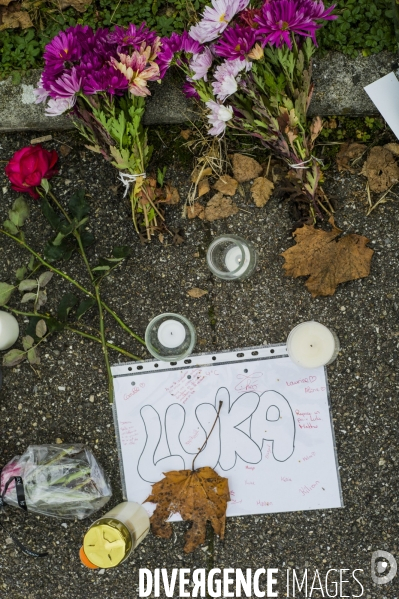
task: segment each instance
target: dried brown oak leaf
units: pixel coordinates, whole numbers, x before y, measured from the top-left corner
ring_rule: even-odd
[[[382,146],[386,149],[390,151],[393,155],[398,156],[399,156],[399,144],[397,143],[389,143]]]
[[[356,173],[358,171],[352,165],[352,161],[361,156],[365,152],[367,148],[364,144],[354,143],[348,143],[343,144],[339,152],[336,157],[337,166],[339,172],[347,170],[352,173]]]
[[[209,293],[208,292],[208,291],[198,288],[193,288],[188,291],[187,292],[188,295],[193,298],[199,298]]]
[[[374,146],[371,150],[360,174],[367,176],[369,186],[371,191],[380,193],[386,191],[395,183],[399,181],[399,167],[392,153],[387,149],[380,146]]]
[[[294,277],[309,276],[305,284],[307,288],[313,297],[333,295],[338,284],[368,276],[370,272],[370,263],[374,251],[366,246],[369,240],[365,237],[354,234],[347,235],[337,240],[342,230],[335,227],[329,232],[317,229],[308,224],[294,231],[293,235],[297,244],[285,251],[282,255],[285,259],[284,269],[286,275]]]
[[[201,544],[205,542],[207,521],[210,521],[215,533],[223,539],[224,535],[227,504],[230,499],[228,479],[220,476],[211,467],[204,467],[194,470],[184,470],[167,472],[162,480],[154,484],[150,495],[145,501],[158,504],[150,520],[153,535],[163,538],[170,538],[172,534],[172,526],[167,520],[172,514],[179,513],[183,520],[191,521],[192,525],[185,534],[185,542],[184,551],[188,554]]]
[[[226,218],[239,212],[239,210],[237,206],[230,198],[224,197],[221,193],[217,193],[208,203],[205,208],[205,212],[204,214],[205,220],[212,221],[219,219]]]
[[[197,216],[201,219],[204,219],[205,213],[205,209],[203,205],[198,202],[196,202],[192,205],[188,205],[187,208],[187,217],[190,219],[196,218]]]
[[[13,3],[6,7],[1,7],[0,16],[0,31],[7,29],[18,29],[16,28],[26,29],[34,26],[30,17],[28,12],[24,10],[20,10],[21,5],[17,3]]]
[[[203,179],[198,183],[197,194],[198,199],[210,191],[210,187],[208,178],[207,177]]]
[[[236,180],[240,183],[248,181],[257,177],[261,174],[263,168],[257,161],[250,157],[244,155],[238,154],[234,154],[232,158],[233,169],[233,173]]]
[[[220,177],[213,187],[218,191],[223,194],[228,196],[232,196],[237,192],[238,183],[235,179],[225,174]]]
[[[251,188],[251,192],[254,202],[257,207],[263,207],[267,203],[271,196],[274,188],[274,184],[271,181],[264,177],[259,177],[255,179],[255,180]]]

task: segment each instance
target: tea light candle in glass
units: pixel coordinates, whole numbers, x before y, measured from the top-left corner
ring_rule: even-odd
[[[0,311],[0,351],[5,350],[12,346],[16,341],[19,335],[19,326],[17,321],[13,315],[8,313],[4,311]]]
[[[290,333],[287,340],[287,348],[288,354],[292,361],[299,366],[306,368],[315,368],[327,365],[333,362],[336,358],[340,349],[340,345],[337,335],[332,331],[320,323],[313,321],[298,324]]]
[[[213,273],[217,277],[224,280],[241,280],[245,279],[251,275],[255,269],[257,264],[257,253],[252,243],[236,235],[225,234],[215,239],[208,248],[207,257],[207,263],[209,268]]]
[[[185,358],[192,353],[194,347],[196,342],[196,332],[194,327],[191,322],[182,315],[171,313],[165,313],[154,318],[147,327],[145,335],[145,340],[147,348],[152,355],[159,360],[168,361],[177,361]]]

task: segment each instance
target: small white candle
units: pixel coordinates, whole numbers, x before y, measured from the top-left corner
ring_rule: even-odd
[[[335,334],[322,324],[314,321],[309,321],[297,325],[290,333],[287,342],[287,350],[290,357],[297,365],[306,368],[317,368],[328,364],[335,359],[340,349],[338,339]]]
[[[241,266],[242,270],[246,269],[249,263],[250,259],[250,255],[248,247],[244,245],[243,247],[244,251],[244,262],[242,259],[242,252],[239,246],[235,246],[229,249],[225,257],[225,261],[226,267],[230,272],[235,271]]]
[[[13,315],[8,313],[4,311],[0,311],[0,351],[5,350],[12,346],[16,341],[19,335],[19,326],[17,321]]]
[[[183,344],[186,338],[186,333],[184,325],[180,322],[172,319],[168,319],[161,324],[158,329],[157,334],[159,342],[166,348],[174,348],[178,347]]]

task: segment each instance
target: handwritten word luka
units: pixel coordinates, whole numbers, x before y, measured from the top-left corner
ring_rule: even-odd
[[[196,460],[196,467],[207,466],[214,468],[218,465],[224,472],[233,469],[238,457],[247,464],[258,464],[262,459],[262,449],[265,441],[272,445],[272,453],[275,460],[281,462],[288,460],[294,452],[296,427],[294,416],[290,405],[284,396],[275,391],[266,391],[260,395],[252,391],[244,393],[232,402],[227,388],[221,388],[217,391],[214,403],[202,403],[197,406],[190,422],[187,422],[185,406],[175,403],[167,408],[163,421],[155,408],[150,405],[143,406],[140,411],[145,430],[145,442],[138,464],[138,473],[143,480],[153,483],[161,479],[163,472],[190,468],[193,457],[204,443],[215,421],[220,400],[223,403],[217,423],[203,450]],[[189,439],[194,424],[199,433],[194,442],[188,445],[180,439]],[[244,429],[240,428],[247,420],[249,425]]]

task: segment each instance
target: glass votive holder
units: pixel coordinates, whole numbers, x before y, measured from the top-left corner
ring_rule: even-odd
[[[156,316],[148,325],[145,334],[145,340],[148,351],[158,360],[169,361],[178,361],[183,359],[191,354],[196,343],[196,331],[194,326],[188,319],[181,315],[173,313],[167,313]]]
[[[308,368],[315,368],[328,365],[335,360],[340,350],[340,345],[339,340],[334,331],[315,321],[309,321],[298,324],[290,333],[287,340],[287,351],[289,356],[294,363],[301,367]]]
[[[257,253],[252,243],[236,235],[227,234],[216,238],[210,245],[207,252],[207,264],[212,273],[217,277],[224,280],[241,280],[245,279],[251,275],[255,269],[257,264]]]

